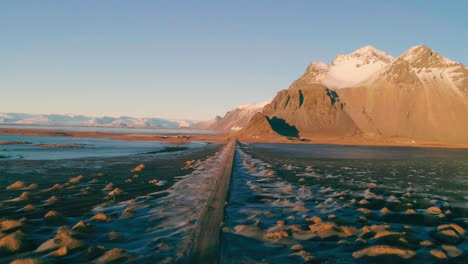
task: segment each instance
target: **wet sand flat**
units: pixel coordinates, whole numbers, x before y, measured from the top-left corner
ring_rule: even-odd
[[[466,150],[436,149],[406,148],[353,147],[343,146],[302,145],[264,144],[245,144],[238,148],[236,156],[221,243],[223,263],[441,263],[466,263],[468,248],[466,233],[468,226],[468,154]]]
[[[222,145],[214,144],[207,144],[197,147],[174,146],[150,153],[116,157],[55,160],[0,160],[0,263],[6,263],[19,258],[27,258],[40,259],[49,263],[115,263],[156,263],[177,255],[176,246],[185,235],[183,230],[195,224],[184,219],[183,215],[175,213],[170,227],[165,228],[166,223],[162,215],[165,210],[170,211],[172,191],[183,178],[203,170],[206,162],[216,156]],[[177,191],[181,196],[175,200],[187,199],[183,191]]]
[[[0,128],[0,135],[36,136],[51,137],[67,137],[90,138],[107,138],[116,140],[139,141],[156,141],[172,143],[186,143],[192,141],[214,142],[219,143],[223,143],[230,137],[228,134],[210,133],[208,130],[206,134],[154,134],[132,133],[97,132],[95,131],[68,131],[53,129],[34,129],[12,128]]]
[[[463,149],[292,144],[240,143],[235,150],[228,198],[225,208],[219,251],[221,263],[462,263],[467,260],[468,196],[468,151]],[[211,209],[210,197],[217,197],[219,176],[224,174],[226,159],[232,159],[232,154],[224,144],[200,143],[184,143],[170,144],[147,141],[150,145],[129,141],[139,146],[136,152],[120,149],[120,156],[56,159],[36,159],[42,155],[27,155],[23,158],[0,160],[0,263],[8,263],[17,258],[28,258],[54,263],[190,263],[201,230],[208,234],[216,234],[215,226],[206,227],[204,217]],[[5,144],[5,148],[13,147],[12,151],[25,150],[49,155],[57,151],[98,151],[107,139],[98,138],[76,149],[41,148],[30,144]],[[80,143],[81,137],[43,137],[48,143],[66,139],[67,144]],[[114,154],[120,148],[111,148]]]
[[[305,144],[340,145],[369,146],[396,146],[419,147],[450,148],[460,148],[464,149],[468,148],[468,144],[464,143],[446,143],[435,141],[425,141],[421,140],[415,141],[409,138],[368,138],[359,136],[341,137],[322,135],[304,135],[302,139],[289,138],[280,136],[274,137],[257,137],[259,138],[246,137],[238,133],[213,133],[209,131],[205,134],[200,132],[191,134],[184,133],[178,134],[159,134],[126,133],[79,131],[66,131],[55,129],[8,128],[0,128],[0,135],[40,136],[59,137],[78,137],[101,138],[109,138],[118,140],[139,141],[158,141],[172,143],[184,143],[192,141],[223,143],[232,138],[237,138],[240,142],[257,143]]]

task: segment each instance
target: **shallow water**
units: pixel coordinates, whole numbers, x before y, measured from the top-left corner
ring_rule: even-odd
[[[2,127],[7,128],[40,129],[48,129],[70,131],[87,131],[100,132],[123,133],[127,133],[150,134],[169,134],[173,135],[182,134],[208,134],[223,133],[218,131],[197,130],[183,129],[167,129],[145,128],[129,128],[107,127],[97,127],[75,126],[58,126],[36,125],[20,125],[4,124],[0,124],[0,128]]]
[[[222,241],[223,263],[302,263],[310,261],[322,263],[400,263],[405,259],[388,255],[380,259],[353,256],[353,253],[377,245],[383,245],[412,251],[416,255],[408,259],[408,263],[436,263],[429,250],[442,250],[442,246],[449,243],[433,237],[438,225],[456,223],[464,229],[468,228],[468,150],[414,148],[271,144],[249,144],[238,148],[235,161]],[[454,244],[465,256],[449,257],[450,263],[461,263],[466,260],[468,246],[465,235],[458,235],[463,240]],[[381,226],[379,232],[362,233],[369,226]],[[441,214],[430,213],[427,209],[432,206],[440,208]],[[420,241],[431,241],[432,246],[422,246]],[[290,248],[297,243],[303,250]]]
[[[89,157],[100,158],[122,156],[147,153],[160,151],[172,145],[155,141],[134,141],[116,140],[105,138],[83,138],[61,137],[27,136],[5,135],[0,135],[0,141],[23,141],[33,143],[31,144],[0,145],[0,161],[3,159],[43,160],[61,160],[68,159],[91,158]],[[42,147],[34,146],[34,144],[51,144],[68,145],[77,144],[81,146],[80,148],[60,148]],[[200,147],[206,143],[190,143],[183,146],[186,147]]]
[[[255,148],[267,150],[274,152],[279,152],[292,157],[305,158],[328,159],[385,159],[389,160],[394,159],[399,160],[410,159],[433,158],[468,158],[468,151],[464,149],[424,148],[416,147],[382,146],[359,146],[337,145],[313,144],[272,144],[254,143],[256,144],[248,144]]]

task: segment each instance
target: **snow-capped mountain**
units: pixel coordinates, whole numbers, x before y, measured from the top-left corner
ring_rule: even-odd
[[[137,118],[124,116],[120,117],[94,117],[79,115],[63,115],[51,114],[47,115],[37,114],[9,113],[0,113],[0,124],[20,124],[43,125],[58,125],[81,126],[93,126],[116,127],[154,128],[170,128],[189,127],[196,122],[189,120],[172,120],[157,118]]]
[[[463,65],[446,58],[424,46],[418,46],[411,48],[396,59],[386,53],[368,46],[347,55],[338,55],[331,65],[321,62],[312,62],[303,75],[291,84],[289,89],[280,91],[270,104],[248,124],[244,134],[257,137],[266,132],[267,126],[277,134],[287,128],[296,129],[301,136],[321,135],[378,137],[387,138],[393,137],[456,143],[468,143],[468,69]]]
[[[219,117],[219,116],[214,119],[196,124],[193,127],[203,129],[209,130],[226,131],[236,131],[242,129],[256,113],[261,112],[264,107],[272,101],[268,100],[257,104],[253,103],[240,105],[234,109],[226,113],[224,117]]]
[[[347,55],[338,55],[333,61],[331,66],[324,62],[312,62],[308,67],[303,77],[305,79],[313,83],[318,83],[328,87],[328,88],[335,89],[354,86],[368,79],[372,75],[391,63],[395,60],[392,56],[371,46],[366,46],[355,51]]]
[[[354,87],[339,90],[342,100],[346,102],[346,111],[360,128],[367,134],[388,137],[402,137],[450,142],[468,142],[468,86],[468,70],[461,64],[452,61],[424,46],[417,46],[411,48],[400,56],[393,62],[377,72],[364,82]]]

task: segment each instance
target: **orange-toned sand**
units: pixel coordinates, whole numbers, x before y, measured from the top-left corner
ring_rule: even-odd
[[[181,134],[175,135],[153,134],[121,133],[102,132],[80,131],[68,131],[49,129],[31,129],[9,128],[0,128],[0,135],[40,136],[74,137],[95,138],[109,138],[118,140],[139,141],[159,141],[173,144],[177,144],[195,141],[200,141],[218,143],[225,143],[229,138],[236,137],[242,142],[255,143],[283,143],[306,144],[327,144],[350,145],[381,146],[400,146],[423,147],[456,148],[468,148],[468,144],[450,144],[433,141],[416,141],[406,138],[368,138],[356,136],[344,137],[321,135],[307,135],[301,138],[304,140],[293,139],[277,136],[255,137],[248,137],[234,133],[206,134]]]

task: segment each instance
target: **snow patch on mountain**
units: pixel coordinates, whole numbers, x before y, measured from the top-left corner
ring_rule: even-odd
[[[195,128],[220,131],[236,131],[242,129],[250,120],[256,113],[261,112],[264,107],[272,101],[272,99],[259,103],[253,103],[240,105],[237,107],[227,112],[224,117],[218,117],[215,119],[194,124]]]
[[[315,62],[311,63],[306,71],[306,77],[315,83],[319,83],[333,89],[337,89],[354,86],[366,80],[371,76],[382,69],[389,64],[394,61],[394,58],[390,55],[371,46],[366,46],[355,51],[347,55],[338,55],[330,66],[323,62]]]
[[[254,111],[263,109],[264,106],[270,103],[271,103],[272,99],[265,101],[261,103],[256,103],[244,104],[240,105],[235,109],[243,109],[247,111]]]

